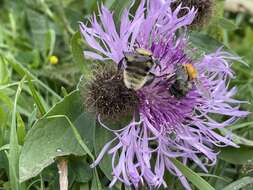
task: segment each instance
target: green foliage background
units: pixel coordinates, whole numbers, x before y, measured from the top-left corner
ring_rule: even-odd
[[[112,138],[111,134],[99,127],[94,117],[86,112],[77,85],[82,74],[89,75],[92,62],[83,58],[82,50],[88,48],[78,32],[78,21],[86,22],[90,14],[97,11],[97,5],[102,1],[90,0],[0,0],[0,142],[0,189],[23,190],[40,190],[59,189],[59,176],[57,166],[61,159],[68,160],[68,172],[69,190],[108,189],[108,185],[111,179],[110,159],[107,155],[96,170],[89,167],[104,143]],[[248,65],[237,63],[233,65],[237,78],[230,84],[238,87],[238,99],[247,100],[252,104],[246,104],[241,108],[253,112],[253,17],[246,13],[230,13],[223,10],[223,1],[216,0],[216,13],[210,24],[199,31],[191,31],[190,38],[193,45],[206,52],[214,50],[224,44],[227,49],[241,56]],[[208,174],[201,173],[195,165],[187,167],[177,160],[172,160],[184,174],[192,184],[193,189],[209,190],[213,189],[222,190],[249,190],[253,188],[253,118],[252,114],[248,117],[239,121],[237,125],[231,126],[227,129],[233,132],[233,140],[242,147],[238,149],[228,147],[219,150],[221,153],[216,165],[211,167]],[[103,0],[104,4],[115,12],[115,18],[118,23],[123,8],[132,2],[123,0]],[[168,174],[167,179],[172,189],[182,190],[182,188],[177,179]],[[54,55],[59,59],[58,64],[51,64],[49,58]],[[131,189],[119,183],[113,189]],[[220,134],[224,134],[228,131],[222,130]]]

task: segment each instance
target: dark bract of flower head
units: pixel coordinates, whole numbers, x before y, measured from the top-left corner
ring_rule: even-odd
[[[192,8],[194,7],[197,11],[195,18],[192,23],[191,26],[195,27],[202,26],[208,23],[209,22],[213,12],[214,0],[176,0],[176,1],[172,3],[172,9],[176,9],[181,3],[182,5],[182,7],[187,7]],[[186,9],[181,9],[179,13],[179,17],[186,15],[188,12],[188,10]]]
[[[124,84],[123,81],[122,73],[118,72],[116,68],[110,65],[107,65],[94,70],[93,76],[84,86],[85,92],[82,93],[85,101],[85,103],[88,108],[88,110],[94,112],[99,115],[103,118],[116,120],[130,113],[133,113],[137,106],[138,102],[138,98],[135,91],[127,89]]]

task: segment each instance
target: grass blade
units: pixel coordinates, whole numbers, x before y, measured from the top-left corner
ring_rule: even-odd
[[[28,81],[29,87],[31,91],[33,98],[35,102],[38,107],[39,110],[42,116],[43,115],[46,113],[46,109],[43,104],[40,98],[40,97],[37,92],[31,80],[28,78]]]
[[[34,80],[41,86],[53,95],[59,100],[63,99],[58,95],[58,94],[45,84],[41,81],[28,70],[21,64],[18,62],[14,60],[9,58],[5,58],[10,64],[13,68],[20,76],[24,77],[26,75],[33,80]]]
[[[253,183],[253,177],[244,177],[230,184],[221,190],[238,190],[248,185]]]
[[[171,159],[174,164],[182,173],[186,178],[200,190],[215,190],[209,183],[202,178],[196,173],[176,159]]]
[[[23,77],[23,78],[20,82],[16,92],[13,108],[12,117],[11,127],[10,134],[10,148],[9,152],[7,156],[9,161],[9,175],[10,179],[11,189],[20,190],[21,188],[18,177],[18,166],[20,150],[19,146],[18,141],[16,126],[16,113],[18,97],[20,96],[21,92],[23,87],[24,81],[26,77]]]

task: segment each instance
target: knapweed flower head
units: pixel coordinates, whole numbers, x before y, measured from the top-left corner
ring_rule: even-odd
[[[117,31],[113,18],[113,13],[102,5],[99,14],[99,22],[96,16],[90,18],[89,27],[80,22],[80,29],[86,41],[95,51],[84,51],[85,56],[103,61],[109,60],[114,62],[116,66],[124,59],[126,52],[135,52],[137,47],[149,50],[159,66],[151,68],[151,72],[156,78],[149,84],[136,91],[138,98],[138,103],[136,110],[132,112],[132,120],[125,126],[117,130],[113,130],[103,122],[98,112],[98,120],[102,126],[109,130],[115,135],[114,139],[106,143],[93,166],[97,165],[105,153],[109,153],[112,157],[112,172],[113,178],[110,187],[118,180],[129,186],[137,188],[142,184],[147,184],[150,188],[167,187],[164,177],[166,171],[178,177],[185,189],[192,189],[186,179],[172,161],[172,158],[176,158],[185,164],[189,161],[196,163],[202,169],[207,172],[206,166],[215,165],[218,153],[214,151],[214,146],[237,146],[231,140],[229,135],[224,137],[217,133],[217,129],[223,128],[234,123],[239,118],[245,116],[249,113],[238,109],[241,102],[233,98],[237,88],[229,89],[228,84],[234,75],[230,64],[238,58],[220,49],[210,54],[206,54],[198,60],[194,60],[185,53],[189,45],[187,33],[187,28],[193,21],[197,13],[195,8],[184,7],[180,4],[175,9],[171,9],[172,0],[152,0],[148,1],[142,0],[137,9],[134,16],[130,12],[130,8],[125,9],[122,15],[119,28]],[[179,66],[191,65],[190,69],[195,70],[194,75],[198,79],[190,81],[191,85],[182,85],[182,78],[176,76]],[[179,97],[173,92],[182,86],[187,87]],[[215,120],[216,115],[222,115],[226,120],[222,122]],[[180,10],[185,10],[186,14],[179,16]]]
[[[136,92],[128,88],[124,85],[122,77],[122,73],[117,71],[116,67],[108,63],[107,65],[95,67],[97,68],[92,70],[94,72],[91,79],[87,79],[83,81],[81,91],[84,101],[85,105],[89,112],[99,113],[100,117],[107,120],[112,120],[116,121],[121,119],[122,117],[126,117],[128,114],[133,112],[136,110],[138,103],[138,97]]]

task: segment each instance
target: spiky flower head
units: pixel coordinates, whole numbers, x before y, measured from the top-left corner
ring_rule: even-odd
[[[107,64],[107,65],[94,68],[93,71],[92,78],[84,81],[81,88],[81,92],[83,96],[85,105],[88,109],[88,111],[92,112],[104,119],[117,120],[136,110],[138,102],[138,97],[135,91],[126,88],[123,82],[122,76],[122,72],[118,72],[114,65]]]
[[[167,187],[164,177],[166,170],[178,177],[181,182],[186,189],[192,189],[180,170],[174,164],[171,159],[175,158],[185,163],[189,160],[195,163],[207,173],[206,166],[215,164],[218,153],[213,150],[214,146],[238,146],[230,140],[229,135],[224,137],[217,133],[217,129],[223,128],[234,123],[240,117],[246,116],[248,112],[238,110],[241,102],[232,98],[236,91],[236,87],[229,89],[228,84],[229,80],[235,76],[231,68],[231,63],[239,58],[219,49],[211,54],[206,54],[196,60],[187,55],[188,39],[186,27],[192,23],[197,13],[195,8],[184,7],[180,5],[172,10],[171,6],[172,0],[164,0],[150,1],[142,0],[134,16],[130,12],[130,8],[124,10],[121,19],[119,30],[117,30],[113,19],[113,14],[106,7],[102,6],[99,12],[99,22],[96,16],[91,18],[89,27],[80,22],[80,29],[86,41],[95,51],[84,51],[85,56],[103,61],[112,60],[117,66],[124,57],[124,52],[135,52],[136,47],[144,48],[152,52],[153,56],[159,63],[159,67],[152,68],[151,72],[156,76],[154,81],[149,85],[145,86],[136,92],[139,100],[137,108],[132,114],[132,121],[121,129],[113,130],[104,124],[102,118],[97,117],[101,125],[114,133],[116,137],[111,141],[106,143],[97,159],[92,166],[96,166],[107,151],[112,157],[112,170],[113,178],[110,187],[118,180],[129,186],[137,188],[143,183],[147,184],[150,188],[156,188],[162,186]],[[179,76],[171,80],[171,75],[177,73],[177,68],[187,64],[191,65],[196,69],[197,81],[191,83],[191,88],[184,90],[184,95],[179,98],[172,93],[171,86],[178,88],[183,83]],[[215,115],[223,115],[227,120],[220,122],[215,120]],[[181,10],[188,10],[184,15],[179,16]],[[202,155],[206,159],[199,159]],[[175,80],[180,81],[176,85]],[[115,158],[119,154],[119,159]]]
[[[193,21],[191,24],[191,26],[196,27],[202,26],[208,24],[208,23],[212,17],[214,6],[214,1],[216,0],[176,0],[171,4],[172,10],[175,10],[181,3],[183,7],[187,7],[192,8],[194,7],[197,11],[197,12]],[[179,17],[181,17],[187,14],[187,9],[181,9],[179,13]]]

